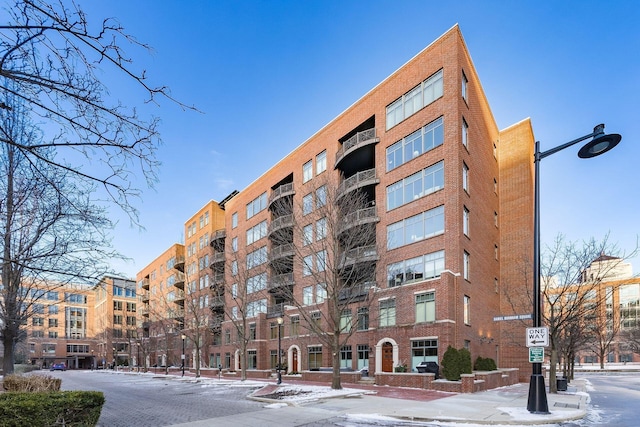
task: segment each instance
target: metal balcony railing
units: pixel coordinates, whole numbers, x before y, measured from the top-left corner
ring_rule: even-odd
[[[344,142],[341,149],[337,151],[336,155],[336,159],[335,166],[337,167],[340,162],[350,153],[356,150],[361,147],[371,144],[379,143],[379,138],[376,137],[376,132],[375,127],[367,130],[359,132]]]
[[[342,223],[339,231],[342,232],[354,226],[366,223],[373,222],[377,222],[381,220],[377,215],[377,210],[375,206],[372,207],[365,208],[351,213],[347,215],[342,219]]]
[[[379,183],[379,179],[377,176],[375,167],[367,170],[361,171],[357,173],[346,179],[339,185],[337,193],[337,197],[341,197],[348,192],[353,190],[364,186],[371,185]]]
[[[271,192],[268,203],[269,207],[277,200],[281,198],[286,196],[295,194],[293,183],[287,183],[280,186]]]

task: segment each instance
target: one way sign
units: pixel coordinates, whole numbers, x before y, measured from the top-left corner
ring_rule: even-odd
[[[527,347],[545,347],[549,345],[548,334],[548,327],[538,327],[536,328],[527,328],[526,333]]]

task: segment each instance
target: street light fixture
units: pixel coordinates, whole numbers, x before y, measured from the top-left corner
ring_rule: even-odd
[[[136,358],[137,371],[139,374],[140,370],[140,342],[137,342],[137,360]]]
[[[539,141],[535,142],[534,166],[535,170],[534,185],[534,217],[533,290],[533,327],[537,328],[541,327],[541,319],[540,254],[540,182],[539,163],[544,158],[587,139],[594,138],[579,150],[578,154],[579,158],[591,158],[603,154],[616,146],[622,138],[620,134],[604,134],[604,124],[600,124],[594,127],[594,132],[540,153]],[[542,363],[533,363],[529,391],[527,408],[530,413],[544,414],[549,413],[544,380],[542,373]]]
[[[277,369],[277,383],[278,385],[282,383],[281,370],[281,327],[283,323],[283,318],[278,316],[277,320],[278,330],[278,342]]]
[[[181,356],[182,360],[182,377],[184,377],[185,365],[185,343],[186,335],[182,334],[181,339],[182,337],[182,354]]]

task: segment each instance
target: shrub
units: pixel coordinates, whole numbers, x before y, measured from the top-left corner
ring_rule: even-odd
[[[460,374],[471,374],[472,370],[471,355],[469,350],[465,348],[458,349],[459,361],[459,368]]]
[[[441,362],[442,368],[442,373],[445,378],[450,381],[456,381],[460,379],[460,371],[459,354],[458,350],[451,346],[448,347],[444,354]]]
[[[470,352],[466,348],[456,349],[451,346],[449,346],[445,352],[441,361],[442,369],[442,373],[445,378],[450,381],[456,381],[460,380],[462,374],[468,374],[472,373],[471,358]]]
[[[82,427],[95,426],[98,421],[104,400],[103,392],[87,391],[62,391],[64,392],[10,393],[0,394],[0,418],[3,427],[21,427],[62,425],[68,427]]]
[[[497,370],[497,366],[495,362],[492,358],[485,358],[479,357],[475,360],[474,365],[474,370],[481,371],[492,371]]]
[[[4,377],[3,382],[3,389],[9,392],[32,392],[55,391],[59,391],[61,386],[61,379],[49,376],[37,375],[27,375],[29,376],[15,374],[11,374]]]

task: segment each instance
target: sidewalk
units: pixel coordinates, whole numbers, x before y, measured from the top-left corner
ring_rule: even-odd
[[[416,421],[458,424],[467,423],[490,425],[538,425],[551,424],[584,418],[589,397],[586,391],[586,380],[579,379],[571,382],[567,391],[547,395],[549,414],[530,414],[527,409],[529,384],[525,383],[472,394],[455,394],[408,388],[365,386],[349,384],[345,390],[327,395],[318,394],[312,391],[316,386],[300,383],[283,383],[281,387],[271,383],[254,393],[252,399],[265,402],[264,410],[244,414],[183,424],[178,427],[196,427],[233,425],[238,427],[269,426],[296,426],[309,424],[318,425],[329,419],[342,416],[357,424],[357,420]],[[283,400],[268,398],[279,390],[285,391],[291,387],[310,391],[292,400]]]

